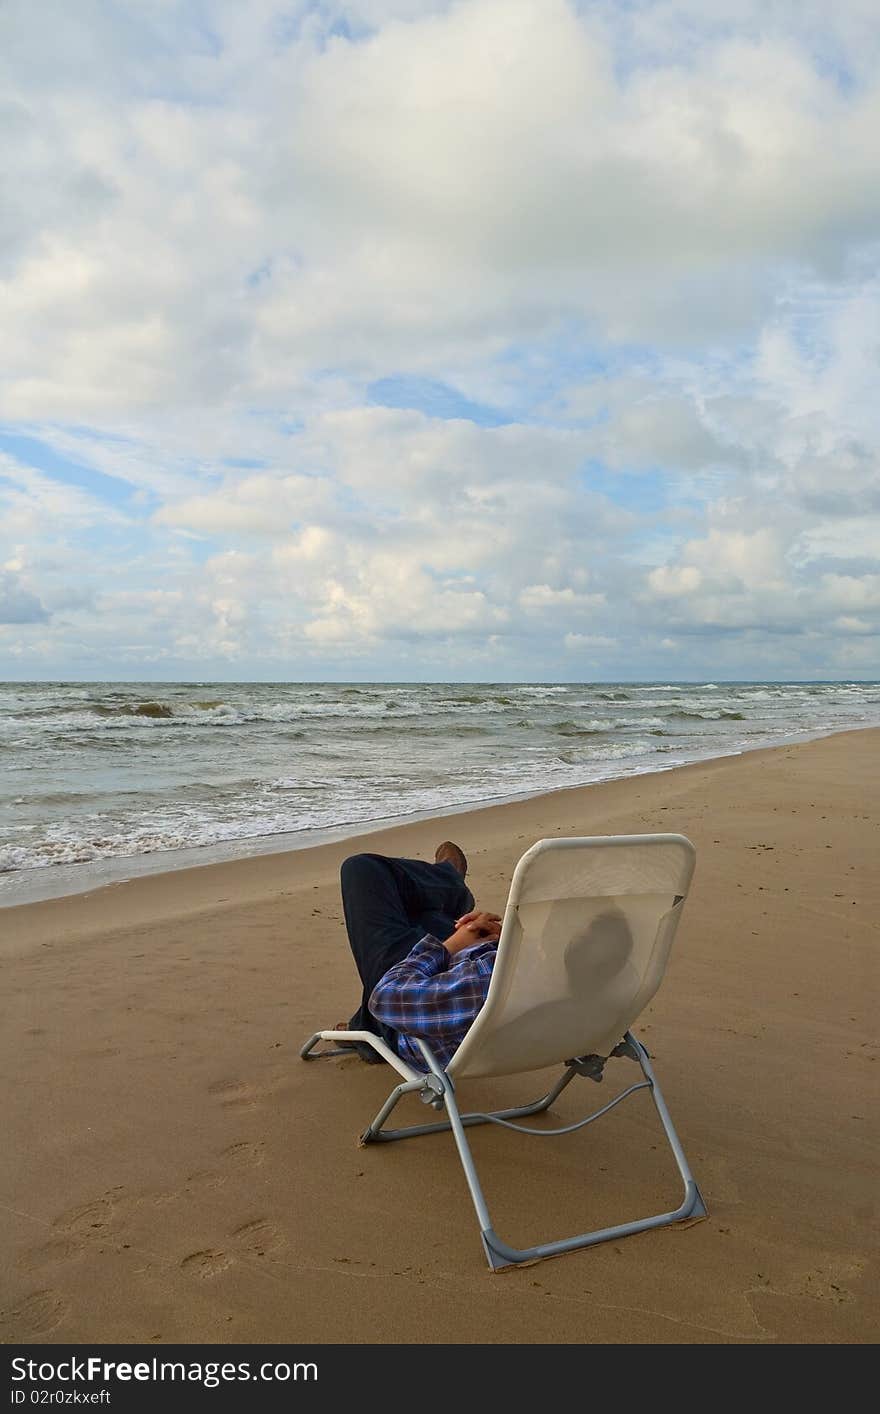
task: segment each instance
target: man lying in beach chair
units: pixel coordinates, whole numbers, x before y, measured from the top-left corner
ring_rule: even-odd
[[[343,889],[350,940],[364,986],[364,998],[351,1026],[316,1032],[300,1050],[305,1061],[338,1054],[346,1043],[385,1059],[402,1078],[360,1138],[364,1146],[452,1130],[479,1224],[485,1253],[492,1271],[670,1224],[702,1218],[707,1212],[674,1129],[647,1051],[629,1029],[659,988],[694,869],[695,851],[689,840],[678,834],[542,839],[527,850],[515,868],[501,928],[496,915],[476,912],[464,881],[467,861],[450,841],[438,849],[435,864],[358,855],[343,865]],[[685,1190],[674,1210],[522,1249],[511,1247],[494,1231],[466,1133],[467,1126],[489,1123],[540,1137],[569,1134],[595,1121],[638,1090],[648,1090],[668,1140]],[[644,1076],[583,1119],[554,1128],[525,1126],[512,1121],[546,1112],[576,1077],[600,1082],[613,1057],[636,1062]],[[538,1101],[503,1110],[460,1113],[459,1090],[469,1081],[542,1070],[561,1064],[564,1072]],[[446,1122],[390,1130],[385,1126],[394,1108],[409,1095],[447,1114]]]
[[[369,854],[353,855],[342,864],[341,881],[344,914],[351,948],[363,986],[361,1005],[348,1023],[339,1023],[336,1030],[367,1031],[381,1037],[395,1053],[422,1071],[427,1067],[415,1038],[428,1038],[444,1064],[452,1056],[485,1002],[500,934],[500,916],[475,909],[473,896],[466,886],[467,861],[461,848],[448,840],[437,847],[434,863]],[[382,1057],[368,1042],[339,1043],[354,1048],[366,1062],[381,1062]]]

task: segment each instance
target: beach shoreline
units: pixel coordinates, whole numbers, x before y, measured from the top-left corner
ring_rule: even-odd
[[[78,863],[20,870],[0,874],[0,918],[4,910],[64,899],[130,883],[136,879],[228,864],[271,855],[283,855],[342,842],[353,844],[362,837],[426,822],[453,819],[486,810],[621,781],[682,770],[694,766],[808,742],[852,731],[880,731],[876,723],[862,726],[804,731],[755,746],[695,755],[692,760],[670,764],[657,763],[573,785],[487,797],[484,801],[468,802],[371,820],[343,821],[327,827],[240,839],[223,844],[204,845],[185,850],[161,851],[139,855],[117,856]]]
[[[432,1311],[430,1340],[458,1343],[865,1343],[877,1340],[876,1245],[871,1226],[878,1175],[870,1118],[876,1102],[880,791],[880,729],[858,729],[357,834],[356,849],[428,857],[448,833],[464,846],[478,903],[502,907],[515,861],[537,837],[681,831],[697,845],[697,871],[664,985],[639,1023],[710,1216],[695,1228],[644,1234],[495,1278],[487,1273],[457,1161],[444,1136],[361,1152],[355,1140],[392,1085],[388,1072],[350,1059],[307,1067],[297,1055],[306,1037],[352,1009],[357,989],[341,917],[337,872],[352,840],[151,875],[84,894],[3,909],[4,1024],[0,1041],[0,1109],[9,1138],[0,1157],[0,1193],[7,1210],[0,1297],[0,1336],[7,1341],[424,1343],[426,1308]],[[524,1244],[674,1206],[677,1186],[648,1105],[636,1099],[585,1132],[543,1147],[507,1134],[477,1132],[475,1146],[502,1237]],[[522,1085],[508,1080],[473,1083],[474,1105],[518,1103]],[[577,1083],[558,1102],[565,1124],[596,1103]]]
[[[615,684],[275,685],[102,684],[0,685],[0,758],[4,763],[4,788],[0,794],[0,908],[81,892],[148,874],[302,847],[542,794],[816,737],[821,734],[880,724],[880,683],[657,684]]]
[[[419,841],[419,857],[430,857],[430,840],[448,836],[444,823],[447,819],[465,833],[492,827],[493,814],[545,802],[548,810],[570,797],[621,787],[656,778],[686,778],[687,774],[753,757],[760,758],[810,742],[797,741],[702,759],[681,765],[595,781],[588,784],[506,798],[475,807],[468,806],[445,813],[396,818],[366,830],[360,826],[328,832],[329,838],[246,854],[236,853],[216,861],[159,867],[104,883],[100,880],[76,891],[0,906],[0,919],[6,925],[0,938],[0,959],[21,947],[21,941],[35,935],[42,941],[47,928],[58,926],[83,934],[117,927],[121,912],[144,921],[162,918],[170,919],[217,906],[231,893],[256,900],[283,892],[289,873],[301,874],[300,857],[305,855],[320,868],[327,856],[336,864],[353,852],[406,853],[410,831]],[[818,741],[872,732],[880,743],[880,727],[864,727],[845,732],[822,733],[808,740]]]

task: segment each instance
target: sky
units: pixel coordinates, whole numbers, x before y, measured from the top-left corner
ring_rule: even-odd
[[[326,0],[43,0],[0,3],[0,677],[8,679],[370,680],[871,679],[880,677],[880,35],[875,0]]]

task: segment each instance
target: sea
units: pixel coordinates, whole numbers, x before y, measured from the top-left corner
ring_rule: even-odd
[[[72,893],[140,873],[311,844],[389,822],[438,814],[607,779],[668,769],[682,764],[880,722],[880,684],[875,682],[571,683],[21,683],[0,684],[0,906]]]

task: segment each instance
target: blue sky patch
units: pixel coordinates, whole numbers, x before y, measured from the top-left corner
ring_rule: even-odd
[[[367,387],[367,396],[370,404],[392,408],[417,410],[428,416],[448,420],[468,420],[482,427],[497,427],[510,424],[515,419],[485,404],[474,402],[454,388],[442,382],[420,377],[404,375],[394,375],[374,381]]]
[[[143,503],[143,496],[126,480],[109,475],[71,460],[37,439],[23,434],[0,432],[0,448],[18,461],[66,485],[82,489],[111,505],[122,508],[133,514],[146,514],[147,510]]]

